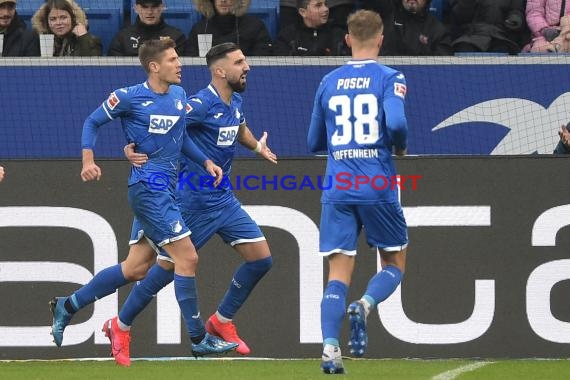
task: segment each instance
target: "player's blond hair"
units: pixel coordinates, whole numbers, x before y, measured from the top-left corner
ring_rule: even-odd
[[[367,10],[358,10],[349,16],[347,20],[348,31],[352,38],[358,41],[365,42],[374,39],[378,34],[382,34],[384,26],[381,18],[379,14],[373,11]]]

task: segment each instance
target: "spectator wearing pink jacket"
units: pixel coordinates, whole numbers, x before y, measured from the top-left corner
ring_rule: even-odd
[[[524,51],[539,52],[557,52],[556,43],[555,39],[560,39],[561,25],[560,27],[561,17],[570,13],[570,0],[528,0],[526,8],[526,18],[528,26],[531,31],[533,39],[530,44],[525,47]]]

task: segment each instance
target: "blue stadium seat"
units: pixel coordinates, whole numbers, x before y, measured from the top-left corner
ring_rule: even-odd
[[[277,36],[278,30],[279,8],[279,0],[252,0],[250,6],[248,10],[248,14],[254,15],[260,18],[265,24],[273,40],[275,40]]]
[[[443,12],[444,4],[445,0],[432,0],[430,6],[430,12],[440,20],[440,21],[443,20]]]
[[[31,19],[34,14],[45,1],[46,0],[19,0],[16,9],[18,14],[27,25],[28,29],[31,29]]]
[[[107,55],[106,54],[113,38],[116,34],[123,26],[124,13],[123,4],[123,0],[75,0],[83,9],[85,11],[89,24],[89,31],[94,35],[100,38],[103,46],[103,55]]]
[[[187,37],[193,25],[199,21],[203,16],[197,12],[191,0],[163,0],[165,7],[163,14],[164,19],[166,23],[183,31]],[[131,8],[131,22],[134,23],[138,15]],[[131,7],[134,8],[136,0],[131,0]]]
[[[93,34],[101,39],[103,47],[103,55],[105,55],[112,39],[117,32],[121,29],[123,22],[123,0],[75,0],[85,12],[89,23],[89,31]],[[19,0],[17,6],[17,11],[19,15],[26,23],[29,28],[31,28],[31,19],[33,15],[46,0]]]

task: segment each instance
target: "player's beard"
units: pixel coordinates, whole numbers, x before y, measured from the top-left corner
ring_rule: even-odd
[[[243,85],[242,82],[241,83],[240,78],[238,78],[237,81],[228,81],[229,86],[231,87],[234,92],[240,93],[244,91],[245,91],[246,83],[247,82],[243,82]]]

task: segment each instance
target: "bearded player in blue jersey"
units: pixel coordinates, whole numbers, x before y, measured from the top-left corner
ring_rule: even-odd
[[[404,75],[376,62],[383,38],[383,25],[380,17],[376,12],[360,10],[349,16],[347,23],[348,28],[347,43],[352,50],[352,58],[348,63],[326,75],[322,80],[315,96],[312,118],[308,134],[308,145],[311,152],[328,151],[326,174],[334,179],[339,172],[370,179],[377,175],[391,178],[397,174],[390,154],[405,155],[407,144],[407,123],[404,110],[406,87]],[[408,240],[406,224],[395,186],[380,190],[369,186],[334,187],[323,191],[320,227],[320,254],[329,258],[329,276],[321,304],[321,326],[323,339],[322,370],[328,374],[345,373],[338,341],[346,309],[346,296],[354,268],[358,236],[364,226],[368,244],[380,252],[382,270],[371,278],[362,297],[348,306],[350,326],[350,352],[357,357],[363,356],[367,345],[366,318],[372,309],[392,294],[399,284],[405,269],[406,251]]]
[[[142,279],[155,260],[159,248],[165,250],[174,263],[174,281],[175,293],[192,342],[192,353],[196,356],[225,352],[234,349],[238,344],[229,343],[207,333],[199,314],[195,277],[198,256],[189,237],[190,233],[174,200],[181,151],[207,172],[221,178],[221,170],[197,148],[187,134],[185,128],[185,117],[188,110],[185,91],[178,85],[181,80],[181,64],[172,39],[146,41],[139,50],[139,59],[149,78],[144,83],[116,90],[86,120],[83,127],[82,144],[83,167],[81,173],[83,181],[100,180],[102,171],[95,163],[93,151],[96,139],[98,128],[116,118],[120,118],[127,141],[135,143],[149,158],[144,167],[132,167],[128,183],[128,201],[143,232],[133,241],[127,259],[121,263],[103,270],[96,274],[91,281],[68,297],[56,297],[50,303],[53,316],[52,335],[57,346],[61,346],[64,330],[75,312],[98,299],[113,293],[120,287],[130,282]],[[156,190],[149,186],[149,180],[157,171],[168,177],[170,185],[166,190]],[[111,326],[105,325],[104,329],[107,333]]]
[[[213,47],[206,55],[207,64],[211,72],[211,84],[188,99],[189,109],[186,119],[187,131],[200,150],[222,167],[224,175],[219,186],[215,187],[208,183],[204,183],[204,178],[210,174],[201,166],[183,157],[176,198],[185,222],[192,232],[191,238],[196,248],[200,248],[216,233],[241,255],[245,262],[235,271],[228,290],[215,313],[207,320],[206,327],[208,333],[238,344],[236,351],[244,356],[250,353],[250,347],[238,336],[233,317],[246,300],[258,282],[272,266],[272,259],[268,245],[259,227],[245,211],[233,192],[229,178],[233,159],[238,142],[273,163],[277,163],[277,156],[266,146],[267,133],[257,141],[246,124],[240,93],[246,88],[246,77],[250,69],[245,56],[235,43],[224,43]],[[156,293],[173,280],[171,257],[161,254],[157,264],[151,268],[146,278],[134,287],[116,319],[118,328],[111,333],[114,358],[118,364],[130,363],[130,328],[135,318],[148,304]],[[134,165],[144,165],[148,157],[135,145],[126,146],[126,155]],[[141,227],[135,219],[132,234],[136,236]]]

